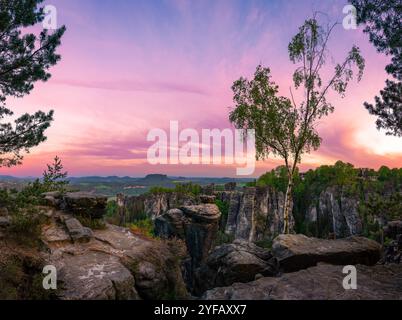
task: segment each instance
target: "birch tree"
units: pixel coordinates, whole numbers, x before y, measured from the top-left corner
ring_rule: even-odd
[[[334,111],[334,106],[326,99],[331,89],[344,97],[348,85],[356,72],[359,82],[363,74],[365,63],[358,47],[353,46],[341,63],[335,64],[334,69],[330,76],[323,78],[324,68],[330,55],[328,44],[331,35],[337,23],[325,26],[320,26],[315,15],[310,19],[306,20],[289,44],[288,51],[290,60],[296,67],[293,76],[293,86],[289,86],[289,97],[279,96],[278,87],[272,79],[270,69],[259,65],[256,70],[253,79],[249,80],[242,77],[232,85],[234,105],[228,117],[237,129],[255,129],[256,153],[257,160],[263,160],[272,154],[283,159],[286,167],[288,180],[285,198],[283,217],[283,233],[290,233],[289,217],[292,200],[293,184],[297,166],[301,161],[302,155],[318,149],[322,141],[317,130],[318,121]],[[299,102],[295,100],[294,90],[304,90]]]

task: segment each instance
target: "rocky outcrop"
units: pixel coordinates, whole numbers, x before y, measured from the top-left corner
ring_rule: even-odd
[[[191,258],[191,265],[192,271],[200,265],[207,257],[210,249],[211,249],[218,230],[220,216],[221,214],[218,208],[215,204],[202,204],[198,205],[183,206],[178,209],[172,209],[155,219],[155,229],[156,235],[165,238],[177,237],[181,239],[185,240],[188,252]]]
[[[230,244],[226,244],[216,247],[210,254],[205,262],[195,273],[195,283],[194,292],[199,295],[209,289],[230,285],[236,282],[249,282],[254,280],[258,277],[267,276],[273,276],[277,274],[279,269],[277,261],[268,250],[258,247],[251,243],[241,240],[236,240]]]
[[[74,242],[89,242],[92,237],[93,236],[91,228],[83,227],[81,224],[77,219],[72,217],[68,217],[64,222],[69,234]]]
[[[161,193],[139,195],[139,196],[126,197],[124,201],[124,206],[126,209],[126,222],[130,222],[134,220],[140,214],[146,215],[148,217],[154,219],[164,213],[170,209],[176,208],[180,206],[193,205],[198,204],[201,202],[199,198],[189,194],[180,193],[176,192],[159,192]]]
[[[107,203],[107,197],[93,194],[85,192],[69,192],[63,196],[63,209],[77,215],[87,216],[93,219],[99,219],[104,216]]]
[[[378,265],[371,267],[361,265],[357,265],[357,289],[353,290],[345,290],[343,287],[343,280],[345,276],[342,266],[319,264],[320,265],[296,272],[284,274],[280,277],[265,277],[249,283],[236,283],[231,286],[227,287],[216,288],[206,292],[203,297],[204,299],[245,300],[339,300],[402,300],[402,265]]]
[[[223,201],[228,203],[229,210],[228,214],[223,217],[225,219],[221,225],[225,233],[234,238],[253,242],[263,240],[272,239],[283,231],[283,214],[284,194],[276,191],[271,187],[254,187],[244,188],[240,191],[235,190],[236,184],[230,183],[225,186],[226,191],[214,191],[214,185],[203,186],[201,194],[197,196],[176,192],[163,192],[152,194],[148,194],[126,198],[124,204],[126,211],[126,222],[133,221],[138,214],[144,214],[148,217],[155,219],[171,209],[175,209],[183,206],[196,205],[206,203],[212,204],[217,200]],[[294,223],[293,216],[290,216],[291,226],[293,229]]]
[[[195,286],[194,282],[195,280],[194,274],[196,269],[206,260],[216,238],[219,226],[219,222],[221,214],[218,208],[215,204],[199,204],[201,205],[183,206],[178,209],[173,209],[169,210],[164,214],[155,219],[155,231],[156,235],[162,238],[169,238],[176,237],[185,241],[189,257],[184,264],[184,277],[189,289],[193,290]]]
[[[275,190],[271,187],[251,187],[249,188],[244,188],[243,191],[232,191],[216,192],[217,198],[221,200],[229,203],[229,207],[226,225],[225,229],[225,233],[232,236],[236,239],[242,239],[252,242],[269,239],[272,239],[283,231],[283,216],[284,194]],[[292,215],[290,215],[290,224],[292,230],[294,225],[294,220]]]
[[[313,205],[311,205],[306,215],[306,221],[310,223],[317,223],[317,228],[321,236],[327,236],[331,233],[339,237],[347,237],[353,235],[358,235],[362,233],[362,222],[358,210],[359,204],[359,200],[355,197],[342,194],[338,187],[329,187],[321,193]]]
[[[100,252],[90,251],[85,254],[71,255],[64,255],[61,259],[56,262],[59,279],[65,289],[61,291],[60,298],[67,300],[113,300],[140,299],[135,287],[135,281],[133,276],[128,269],[122,265],[117,257]]]
[[[353,265],[358,264],[373,265],[378,262],[381,256],[381,246],[375,241],[365,238],[356,236],[344,239],[330,240],[311,238],[298,234],[300,235],[280,235],[274,241],[272,248],[272,253],[279,261],[281,269],[287,272],[291,272],[307,268],[315,265],[320,262],[324,262],[339,265]]]
[[[54,265],[58,272],[58,280],[60,284],[58,294],[60,299],[151,299],[186,298],[187,294],[181,271],[180,260],[185,257],[185,250],[183,244],[146,238],[132,234],[128,229],[107,224],[104,230],[92,230],[86,239],[76,237],[80,234],[79,230],[87,230],[70,214],[59,211],[55,211],[47,224],[43,226],[41,239],[47,249],[40,253],[46,265]]]

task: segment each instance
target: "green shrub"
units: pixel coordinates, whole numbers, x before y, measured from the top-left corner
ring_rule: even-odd
[[[265,240],[260,240],[255,242],[255,245],[259,246],[259,247],[267,249],[271,249],[272,247],[273,241],[270,239],[263,239]]]
[[[224,232],[225,231],[219,230],[216,237],[214,244],[215,246],[219,246],[220,245],[232,243],[234,241],[234,237],[233,235],[229,235]]]
[[[145,218],[147,219],[138,220],[129,224],[129,227],[131,231],[135,234],[137,234],[151,238],[155,238],[155,233],[153,220],[149,218]]]
[[[28,209],[22,209],[16,212],[11,215],[11,223],[8,229],[10,236],[18,242],[22,244],[29,245],[33,245],[37,244],[41,234],[41,226],[47,221],[47,217],[38,213],[38,210],[35,208],[30,208]]]
[[[85,228],[86,227],[87,227],[94,230],[101,230],[106,228],[106,224],[104,220],[102,219],[94,219],[91,217],[89,216],[77,215],[75,216]]]

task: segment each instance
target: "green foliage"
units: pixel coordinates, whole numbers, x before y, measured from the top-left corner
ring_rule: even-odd
[[[102,230],[106,228],[106,225],[104,220],[102,219],[95,219],[89,216],[79,215],[75,215],[75,216],[80,222],[84,227],[87,227],[93,230]]]
[[[256,183],[257,186],[271,186],[275,188],[275,189],[279,191],[286,192],[286,190],[288,182],[288,175],[286,166],[280,166],[276,168],[275,168],[259,177]],[[297,169],[294,175],[294,182],[295,186],[297,186],[299,182],[300,178],[299,177],[298,171]]]
[[[14,211],[18,210],[20,208],[25,208],[30,206],[43,204],[42,194],[46,192],[53,191],[65,192],[69,181],[65,180],[68,172],[62,172],[63,167],[59,158],[55,156],[55,162],[51,165],[47,165],[48,169],[43,173],[43,179],[37,179],[29,183],[19,192],[12,190],[5,190],[7,189],[0,190],[0,204]]]
[[[19,210],[15,212],[11,215],[11,224],[7,230],[10,236],[17,242],[21,244],[32,246],[37,245],[41,234],[41,227],[46,221],[46,217],[40,214],[36,208],[31,207],[25,210]]]
[[[218,207],[223,217],[225,217],[225,219],[227,219],[229,208],[229,202],[220,200],[221,199],[217,199],[216,198],[215,203]]]
[[[360,82],[365,66],[365,62],[358,47],[353,46],[342,63],[337,64],[334,71],[326,81],[322,78],[324,74],[329,74],[322,69],[327,62],[328,51],[328,41],[335,25],[325,28],[320,25],[314,13],[313,18],[306,20],[289,44],[288,49],[290,61],[297,66],[293,74],[294,89],[303,89],[302,100],[297,103],[290,87],[290,98],[279,95],[279,88],[271,78],[270,69],[258,66],[251,81],[242,77],[232,85],[234,106],[229,115],[229,120],[239,129],[253,129],[255,133],[256,159],[265,159],[271,154],[281,157],[284,161],[288,180],[286,190],[284,210],[284,232],[289,233],[289,211],[291,199],[291,193],[297,169],[297,164],[301,162],[302,155],[318,149],[321,143],[321,139],[316,129],[318,121],[334,111],[334,107],[326,100],[330,89],[343,96],[349,83],[352,79],[354,74],[353,67],[357,67],[357,78]]]
[[[256,245],[262,248],[269,249],[273,248],[272,247],[273,241],[269,239],[263,239],[265,240],[260,240],[255,242]]]
[[[402,136],[402,101],[400,97],[402,96],[402,30],[401,26],[402,16],[402,4],[400,0],[389,0],[385,1],[369,0],[349,0],[356,7],[357,21],[360,24],[364,24],[364,32],[369,35],[369,39],[376,48],[378,52],[384,53],[391,58],[391,63],[387,65],[385,69],[389,75],[393,76],[397,81],[387,79],[385,88],[380,91],[380,96],[375,96],[375,105],[365,102],[364,105],[370,113],[378,117],[376,123],[378,129],[385,129],[387,135]]]
[[[63,167],[60,157],[56,156],[52,164],[47,164],[47,169],[43,173],[43,187],[48,191],[58,191],[62,193],[66,192],[66,187],[70,181],[66,180],[68,173],[65,171],[63,171]]]
[[[223,201],[219,199],[217,199],[216,198],[215,203],[220,211],[221,213],[220,221],[219,225],[219,229],[223,231],[224,231],[226,226],[229,212],[229,202],[227,201]]]
[[[112,217],[116,215],[118,213],[118,209],[117,202],[116,200],[110,200],[107,202],[106,209],[106,217]]]
[[[60,40],[65,31],[64,26],[50,33],[44,28],[39,35],[29,32],[35,29],[28,28],[42,22],[45,16],[43,9],[39,5],[43,0],[0,0],[0,119],[13,115],[12,111],[5,106],[7,96],[22,97],[31,92],[36,81],[47,81],[50,77],[49,68],[54,65],[60,60],[60,56],[55,52],[60,44]],[[28,152],[33,147],[46,140],[44,133],[53,119],[53,111],[47,112],[38,111],[31,115],[26,113],[11,122],[0,123],[0,166],[14,166],[20,164],[23,158],[21,152]]]
[[[142,235],[149,238],[153,238],[155,237],[154,224],[152,220],[153,219],[147,218],[145,219],[137,220],[137,221],[130,223],[129,227],[130,229],[133,233]]]
[[[402,169],[395,168],[391,169],[383,165],[378,171],[371,169],[359,169],[348,163],[338,161],[333,165],[324,165],[301,174],[296,174],[293,193],[293,215],[295,219],[295,231],[310,236],[326,237],[330,231],[330,221],[324,221],[323,217],[319,222],[306,222],[305,215],[312,206],[316,206],[320,194],[329,187],[334,187],[337,191],[339,197],[350,197],[359,200],[360,204],[358,210],[363,222],[363,235],[370,238],[380,241],[381,237],[380,227],[378,223],[378,217],[387,220],[395,220],[402,219]],[[257,184],[262,186],[269,185],[283,192],[286,188],[285,168],[281,166],[269,172],[265,173],[257,180]]]
[[[220,245],[232,243],[234,240],[234,236],[232,235],[230,235],[221,230],[220,229],[217,233],[216,238],[214,244],[214,246],[218,246]]]
[[[45,290],[42,284],[43,278],[42,269],[42,265],[37,265],[39,262],[33,262],[31,258],[16,255],[15,256],[7,257],[3,257],[4,259],[0,259],[0,300],[45,300],[56,299],[57,295],[57,290]]]

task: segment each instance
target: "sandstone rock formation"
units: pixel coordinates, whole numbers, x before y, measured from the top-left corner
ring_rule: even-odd
[[[229,210],[226,224],[225,233],[231,235],[236,239],[242,239],[252,242],[269,239],[272,239],[283,231],[283,216],[284,194],[276,191],[271,187],[251,187],[249,188],[244,188],[243,191],[234,191],[216,192],[217,198],[229,202]],[[292,215],[290,215],[290,224],[292,230],[294,225],[294,220]]]
[[[249,282],[255,280],[256,276],[275,276],[278,272],[278,264],[276,260],[268,250],[256,246],[244,240],[236,240],[230,244],[226,244],[216,247],[210,254],[205,262],[195,273],[195,283],[194,292],[199,295],[209,289],[230,285],[236,282]]]
[[[182,206],[178,209],[171,209],[155,220],[155,231],[157,235],[163,238],[177,237],[181,239],[185,240],[188,252],[191,258],[191,269],[197,268],[207,257],[210,249],[211,249],[218,230],[220,216],[221,214],[218,208],[215,204],[199,204],[201,205]]]
[[[338,187],[329,187],[324,191],[322,192],[316,202],[310,206],[306,216],[306,221],[316,223],[319,231],[324,236],[330,233],[334,234],[338,237],[347,237],[353,235],[357,235],[361,234],[363,226],[362,225],[362,221],[358,212],[359,200],[354,197],[343,195],[340,191]]]
[[[273,255],[278,259],[281,268],[286,272],[291,272],[310,267],[315,265],[320,262],[324,262],[339,265],[351,265],[358,264],[373,265],[378,262],[381,256],[381,245],[374,241],[366,238],[356,236],[344,239],[330,240],[311,238],[299,234],[297,235],[280,235],[274,241],[272,248]]]
[[[249,283],[236,283],[231,286],[216,288],[208,291],[203,295],[203,299],[216,299],[235,300],[239,299],[252,300],[330,300],[364,300],[368,299],[377,300],[388,300],[386,299],[398,300],[402,300],[402,265],[378,265],[371,267],[361,265],[357,265],[357,290],[345,290],[342,285],[345,275],[342,271],[344,267],[340,266],[321,264],[317,265],[317,266],[291,273],[287,273],[280,277],[265,277]]]
[[[150,218],[154,219],[162,215],[171,209],[179,208],[183,206],[196,205],[204,203],[212,203],[217,199],[228,203],[229,211],[227,216],[221,225],[225,233],[236,239],[240,239],[250,241],[270,240],[282,232],[283,226],[283,211],[284,197],[283,193],[275,191],[272,187],[256,187],[244,188],[240,191],[234,190],[235,185],[229,184],[226,188],[232,191],[214,191],[214,185],[204,186],[202,189],[202,194],[197,196],[175,192],[165,192],[129,197],[125,198],[125,206],[127,213],[126,218],[127,222],[132,221],[135,216],[139,214],[144,214]],[[293,229],[294,223],[293,216],[291,214],[291,226]]]
[[[132,222],[138,214],[144,214],[149,217],[153,219],[161,215],[170,209],[176,208],[180,206],[193,205],[200,203],[200,199],[192,195],[175,192],[162,192],[158,193],[152,194],[147,194],[136,196],[126,197],[124,203],[126,210],[126,222]]]
[[[72,213],[90,217],[94,219],[98,219],[104,217],[107,201],[107,197],[103,196],[95,195],[90,193],[84,192],[69,192],[63,196],[63,209],[72,212]]]
[[[64,212],[55,211],[49,222],[42,229],[42,240],[47,249],[40,253],[46,264],[54,265],[58,271],[58,277],[61,289],[58,293],[60,299],[135,299],[140,298],[147,299],[186,298],[187,294],[181,272],[180,261],[185,255],[185,250],[180,251],[180,246],[177,242],[173,244],[166,242],[137,236],[131,233],[128,229],[107,224],[105,230],[91,230],[91,237],[76,239],[81,227],[85,230],[74,217]]]

